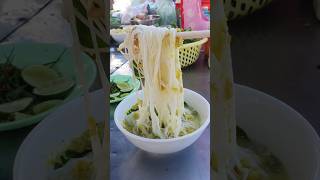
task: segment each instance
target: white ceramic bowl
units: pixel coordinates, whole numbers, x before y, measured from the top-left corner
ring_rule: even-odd
[[[177,152],[182,150],[186,148],[195,142],[200,136],[204,131],[208,125],[210,121],[210,106],[207,100],[197,93],[193,91],[188,89],[184,89],[184,97],[186,102],[199,113],[202,123],[201,127],[192,133],[181,137],[169,139],[151,139],[138,136],[129,132],[122,127],[122,122],[125,118],[125,112],[130,109],[132,105],[136,103],[138,98],[140,98],[143,96],[143,92],[140,90],[135,93],[130,95],[123,100],[116,108],[114,115],[114,120],[116,125],[119,129],[126,137],[129,141],[139,148],[148,152],[160,154],[165,154]]]
[[[110,34],[113,39],[118,43],[119,43],[119,44],[123,42],[126,37],[127,34],[125,32],[121,33],[117,33],[110,31]]]
[[[264,145],[281,160],[288,171],[291,180],[319,180],[320,150],[320,143],[319,136],[305,118],[303,118],[300,114],[290,107],[282,102],[264,93],[244,86],[236,85],[236,110],[237,124],[246,131],[249,137],[253,140]]]

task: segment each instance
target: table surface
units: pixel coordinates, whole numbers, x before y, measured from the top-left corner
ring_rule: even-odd
[[[232,51],[235,80],[238,84],[243,84],[267,93],[283,101],[298,111],[311,123],[318,133],[320,133],[320,113],[319,109],[320,105],[320,53],[319,49],[320,45],[320,23],[315,17],[313,13],[312,1],[298,0],[276,0],[267,7],[249,16],[242,18],[230,23],[230,29],[232,37]],[[71,45],[71,38],[69,29],[67,24],[60,15],[61,0],[29,0],[25,1],[15,0],[0,0],[0,43],[8,43],[20,41],[32,41],[39,42],[60,43],[66,45]],[[34,126],[19,129],[19,130],[4,132],[0,132],[0,180],[8,180],[12,179],[12,170],[14,158],[17,151],[23,140]],[[143,159],[149,162],[152,157],[139,153],[131,157]],[[192,69],[198,72],[197,80],[203,80],[204,73],[199,68]],[[164,160],[171,160],[175,162],[174,158],[168,157]],[[150,167],[146,167],[151,172],[156,171]],[[185,82],[187,88],[192,82]],[[20,4],[13,8],[12,4]],[[188,148],[185,153],[193,150]],[[200,92],[205,96],[205,92]],[[136,160],[132,158],[132,163]],[[115,156],[117,153],[110,156]]]

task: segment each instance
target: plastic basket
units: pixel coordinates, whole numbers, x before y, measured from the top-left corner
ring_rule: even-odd
[[[199,57],[199,56],[201,49],[202,45],[208,41],[208,39],[206,38],[204,38],[200,40],[192,43],[184,44],[182,46],[178,47],[179,51],[179,60],[181,64],[181,67],[184,68],[194,63]]]
[[[201,50],[202,45],[208,41],[208,38],[204,38],[202,39],[191,43],[183,44],[177,48],[179,51],[179,60],[181,64],[181,68],[184,68],[191,65],[191,64],[195,63],[198,58]],[[133,65],[134,69],[134,72],[137,78],[138,77],[143,78],[143,68],[141,64],[136,64],[134,61]],[[126,57],[127,57],[124,51],[119,51]]]
[[[237,18],[241,16],[246,16],[244,15],[250,14],[255,11],[269,4],[272,0],[224,0],[224,3],[226,14],[228,18],[228,20],[231,20]]]

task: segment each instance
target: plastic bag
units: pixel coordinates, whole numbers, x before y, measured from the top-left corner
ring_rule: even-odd
[[[146,13],[147,9],[146,11],[147,4],[148,6],[148,1],[145,1],[144,3],[137,5],[128,7],[128,8],[122,15],[121,20],[121,24],[129,24],[131,19],[141,13]]]
[[[132,6],[136,6],[144,3],[146,1],[144,0],[132,0],[131,5]]]
[[[160,24],[161,26],[165,26],[170,25],[176,27],[177,23],[176,11],[175,4],[172,0],[157,0],[156,4],[157,8],[157,14],[160,15]]]
[[[194,0],[190,1],[185,1],[183,5],[184,11],[184,28],[190,28],[193,30],[205,30],[210,29],[210,22],[208,18],[203,14],[201,4],[201,0]]]

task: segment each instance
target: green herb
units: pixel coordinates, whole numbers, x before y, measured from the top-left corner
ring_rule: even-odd
[[[49,164],[51,164],[55,170],[60,168],[67,164],[71,159],[76,158],[80,158],[85,156],[92,151],[89,132],[87,129],[85,132],[84,132],[78,137],[74,139],[60,152],[56,154],[53,158],[49,160]],[[103,123],[99,123],[98,125],[97,123],[98,129],[98,133],[101,139],[103,136],[103,131],[104,125]]]
[[[114,82],[111,82],[111,85],[110,90],[111,94],[119,92],[121,90],[116,86],[118,85]]]

